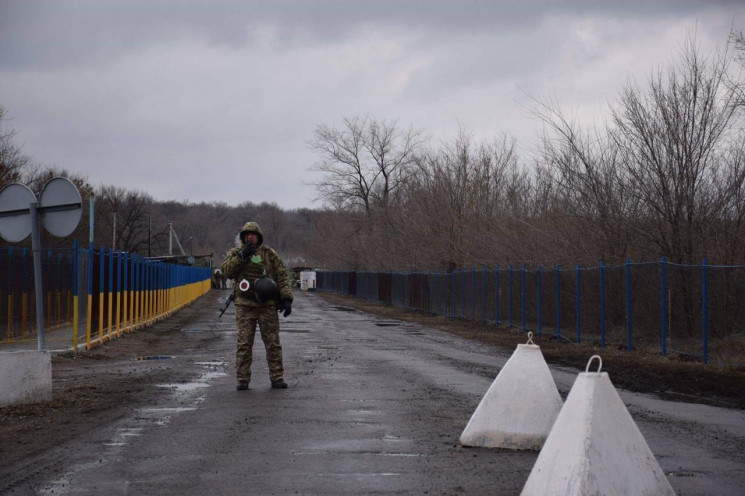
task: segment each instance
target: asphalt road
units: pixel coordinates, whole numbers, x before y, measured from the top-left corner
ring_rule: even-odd
[[[164,393],[155,401],[125,418],[96,429],[18,467],[29,472],[15,484],[12,494],[127,495],[361,494],[520,494],[538,453],[462,447],[456,442],[475,408],[510,354],[414,324],[388,320],[332,304],[314,293],[298,293],[291,318],[281,319],[287,390],[271,390],[261,338],[256,340],[252,383],[248,391],[236,392],[233,365],[235,336],[232,312],[216,321],[222,294],[212,292],[183,332],[185,336],[200,336],[193,348],[167,359],[191,374],[192,381],[161,385]],[[680,494],[740,495],[745,484],[745,417],[744,411],[662,401],[646,395],[620,393],[675,490]],[[558,369],[552,371],[560,391],[565,397],[577,372]]]

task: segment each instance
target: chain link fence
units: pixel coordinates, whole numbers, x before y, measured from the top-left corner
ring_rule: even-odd
[[[681,359],[741,366],[745,364],[745,294],[745,266],[713,266],[704,261],[699,265],[684,265],[669,263],[663,258],[660,262],[638,263],[629,262],[617,266],[536,268],[518,267],[475,267],[448,272],[375,272],[317,271],[318,289],[332,291],[455,319],[494,324],[531,332],[538,336],[575,343],[587,342],[626,350],[645,349]]]

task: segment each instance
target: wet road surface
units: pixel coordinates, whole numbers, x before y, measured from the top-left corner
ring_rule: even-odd
[[[457,441],[471,414],[510,354],[414,324],[388,320],[329,303],[317,294],[298,293],[291,317],[281,319],[287,390],[271,390],[262,341],[256,337],[252,382],[248,391],[236,392],[233,365],[235,337],[232,309],[218,322],[217,315],[222,299],[220,294],[205,296],[213,299],[183,332],[210,335],[191,351],[168,359],[192,372],[193,382],[160,385],[164,393],[156,403],[137,410],[135,414],[89,433],[17,468],[16,473],[29,472],[17,481],[11,494],[129,495],[320,494],[519,494],[538,453],[461,447]],[[661,401],[649,396],[620,393],[674,488],[681,494],[740,494],[745,482],[745,418],[742,411]],[[576,371],[553,369],[559,391],[565,396],[576,376]]]

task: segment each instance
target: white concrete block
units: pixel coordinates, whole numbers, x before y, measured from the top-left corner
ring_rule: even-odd
[[[522,491],[522,496],[571,495],[671,495],[675,494],[653,454],[605,372],[586,372],[579,374],[559,414]]]
[[[556,418],[562,408],[562,401],[549,369],[538,346],[533,344],[519,344],[482,399],[469,421],[460,438],[460,443],[465,446],[536,450],[540,449],[547,437]]]
[[[0,406],[36,403],[52,400],[52,377],[51,354],[46,351],[18,351],[12,352],[0,353]]]

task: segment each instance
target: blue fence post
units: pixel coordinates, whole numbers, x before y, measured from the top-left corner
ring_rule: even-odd
[[[122,282],[123,264],[121,251],[117,251],[116,256],[117,260],[116,265],[116,277],[117,281],[116,288],[116,312],[115,316],[116,326],[116,330],[118,333],[121,329],[122,323],[122,293],[123,287]]]
[[[495,268],[495,325],[499,326],[499,298],[500,294],[499,281],[499,265],[497,264]]]
[[[7,311],[7,340],[12,340],[14,335],[13,330],[13,295],[14,291],[13,268],[13,247],[9,245],[8,250],[7,275],[7,290],[6,294],[8,306]],[[0,313],[5,302],[0,301]],[[2,291],[2,283],[0,283],[0,294]],[[2,273],[2,269],[0,267],[0,274]]]
[[[28,257],[29,249],[24,247],[22,257],[22,302],[27,301],[29,288],[30,287],[29,282]],[[27,337],[28,326],[27,317],[25,312],[23,312],[22,317],[22,337]],[[26,308],[25,305],[22,308],[23,311]]]
[[[54,304],[51,300],[53,293],[57,288],[57,280],[59,276],[59,270],[53,270],[54,263],[52,251],[48,249],[47,254],[47,273],[51,275],[50,282],[50,286],[47,292],[46,298],[49,303],[44,310],[48,313],[44,320],[45,329],[48,329],[54,326]]]
[[[429,313],[436,315],[435,304],[435,292],[436,294],[435,285],[435,273],[431,271],[427,273],[427,284],[429,292]]]
[[[555,302],[556,324],[556,332],[557,342],[561,342],[561,316],[560,293],[560,266],[556,264],[555,269]]]
[[[513,292],[513,266],[510,264],[508,267],[508,328],[512,328],[512,314]]]
[[[471,276],[472,282],[471,287],[471,291],[472,319],[476,323],[476,302],[475,298],[476,290],[476,268],[477,267],[473,266],[471,272]]]
[[[578,264],[576,270],[576,326],[577,344],[581,343],[581,266],[582,265]]]
[[[625,264],[626,286],[626,320],[627,342],[627,350],[631,351],[633,347],[632,344],[632,306],[631,283],[631,264],[630,259],[627,259]]]
[[[526,327],[526,282],[527,268],[523,264],[521,274],[521,308],[522,332],[526,332],[527,328]]]
[[[73,341],[72,345],[74,350],[77,351],[78,344],[79,324],[79,283],[78,274],[79,264],[78,241],[74,239],[73,244]]]
[[[94,254],[94,243],[90,240],[88,248],[88,278],[87,276],[88,285],[87,292],[88,298],[87,300],[88,304],[86,320],[87,344],[88,346],[90,337],[89,332],[92,327],[92,322],[87,322],[92,316],[92,302],[93,280]]]
[[[438,315],[447,315],[447,304],[446,293],[447,289],[446,284],[445,271],[438,272],[438,293],[437,297],[438,299],[437,303]]]
[[[606,319],[605,296],[605,262],[601,260],[600,269],[600,326],[601,348],[605,348]]]
[[[461,309],[460,316],[462,320],[465,320],[465,287],[466,273],[467,269],[463,268],[461,271],[461,282],[460,286],[461,292]]]
[[[113,285],[115,277],[114,276],[114,250],[112,246],[109,251],[109,299],[108,322],[108,327],[109,335],[114,330],[112,317],[114,305],[113,301],[114,289],[114,285]]]
[[[104,327],[104,313],[105,285],[105,276],[106,272],[105,257],[105,247],[102,245],[100,249],[99,258],[99,314],[98,331],[99,339],[102,339]]]
[[[131,315],[130,309],[131,279],[131,268],[133,255],[127,252],[124,252],[124,257],[123,264],[124,262],[123,289],[123,308],[124,312],[123,323],[124,326],[129,326]]]
[[[7,290],[6,292],[8,305],[7,312],[7,340],[13,340],[13,296],[14,291],[13,268],[13,246],[9,246],[8,249],[7,276]],[[5,302],[0,301],[0,313]],[[0,282],[0,294],[2,291],[2,286]],[[0,274],[2,270],[0,269]]]
[[[667,330],[667,300],[666,295],[667,291],[666,276],[666,257],[662,255],[660,266],[660,278],[661,282],[660,295],[660,325],[661,345],[662,355],[666,356],[667,348],[666,350]]]
[[[702,355],[704,364],[708,364],[708,269],[708,260],[705,258],[702,263]]]
[[[66,277],[63,267],[63,254],[61,251],[57,253],[57,269],[56,278],[57,282],[56,286],[57,310],[57,320],[56,322],[59,327],[65,320],[67,311],[62,307],[63,284],[66,285]],[[65,309],[67,308],[65,304]]]
[[[539,264],[537,271],[537,333],[540,338],[542,335],[542,268]]]
[[[455,268],[451,272],[451,286],[452,314],[452,318],[455,319],[456,317],[456,287],[457,281],[456,272]]]
[[[487,279],[488,281],[487,274],[487,268],[488,267],[484,266],[482,272],[482,323],[486,325],[487,319]]]

